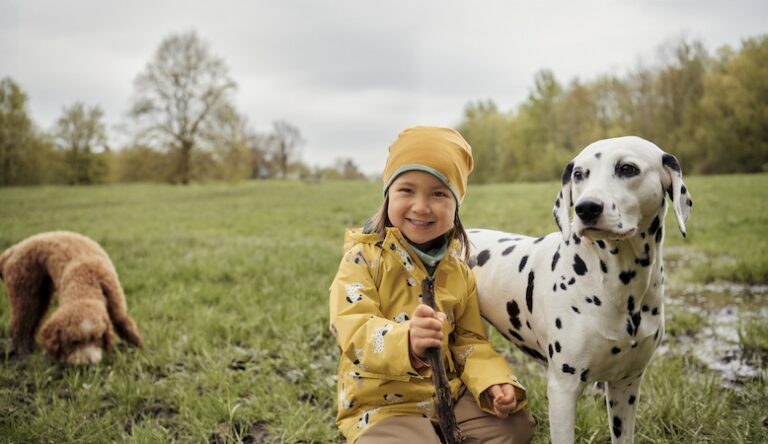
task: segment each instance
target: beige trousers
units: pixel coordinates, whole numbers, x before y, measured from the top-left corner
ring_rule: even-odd
[[[467,439],[462,443],[471,444],[520,444],[529,443],[532,439],[534,427],[534,419],[528,410],[524,409],[510,416],[506,419],[500,419],[481,410],[477,405],[470,392],[465,388],[454,408],[457,422],[463,435]],[[397,444],[402,443],[441,444],[435,430],[436,424],[426,418],[410,416],[388,418],[373,426],[361,435],[356,444]]]

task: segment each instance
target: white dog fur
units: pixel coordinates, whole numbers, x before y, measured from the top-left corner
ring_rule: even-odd
[[[685,223],[693,206],[677,160],[650,142],[637,137],[621,137],[598,141],[585,148],[564,170],[561,191],[555,203],[554,216],[561,230],[539,238],[488,230],[468,229],[472,251],[471,266],[476,274],[482,315],[501,333],[525,352],[546,364],[551,439],[553,443],[574,443],[576,400],[586,384],[604,381],[612,442],[633,443],[635,415],[642,375],[664,334],[662,242],[666,210],[665,192],[671,198],[680,231],[685,235]],[[571,223],[571,207],[577,214]]]

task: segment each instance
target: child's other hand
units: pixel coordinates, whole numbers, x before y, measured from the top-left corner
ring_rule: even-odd
[[[443,323],[447,317],[443,312],[437,313],[427,305],[419,304],[412,314],[410,323],[409,334],[411,352],[420,359],[424,359],[427,349],[432,348],[438,348],[441,346],[443,337]]]
[[[501,419],[505,419],[508,415],[517,405],[517,397],[515,391],[515,387],[510,384],[498,384],[490,387],[484,392],[488,402],[492,407],[496,416]]]

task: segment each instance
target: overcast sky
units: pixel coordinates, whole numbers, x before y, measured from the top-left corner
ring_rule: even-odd
[[[402,129],[416,125],[457,126],[467,102],[491,99],[505,112],[516,108],[527,96],[536,70],[551,69],[562,84],[576,77],[588,81],[601,74],[624,74],[642,62],[654,64],[659,46],[683,36],[702,40],[710,52],[726,44],[738,48],[742,39],[768,33],[768,0],[707,0],[572,0],[424,1],[304,0],[260,1],[70,0],[64,1],[0,0],[0,77],[11,76],[28,95],[33,121],[45,131],[51,128],[64,107],[77,101],[102,106],[109,129],[125,120],[135,79],[152,57],[162,39],[173,33],[195,30],[214,53],[224,59],[238,87],[234,100],[256,130],[268,131],[275,120],[285,120],[299,128],[306,142],[302,150],[302,160],[312,165],[332,165],[338,157],[353,158],[369,175],[381,172],[388,147]]]

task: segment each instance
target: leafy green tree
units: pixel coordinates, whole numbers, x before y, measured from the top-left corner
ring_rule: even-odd
[[[68,184],[90,184],[103,182],[108,173],[106,161],[95,152],[97,148],[106,148],[106,130],[103,121],[103,112],[100,107],[96,106],[88,108],[80,101],[65,109],[57,121],[53,134],[54,140],[57,146],[64,154],[64,161],[67,169],[66,174]]]
[[[175,166],[173,181],[188,184],[192,177],[192,163],[193,151],[200,148],[205,142],[204,138],[209,137],[218,130],[217,111],[224,107],[232,107],[229,93],[236,87],[223,60],[212,54],[205,43],[201,41],[194,31],[182,34],[173,34],[162,41],[152,60],[134,82],[135,90],[131,113],[138,127],[137,137],[140,145],[164,148],[169,150]]]
[[[745,40],[740,51],[735,52],[727,48],[723,49],[717,62],[704,82],[704,92],[697,115],[691,115],[688,124],[692,134],[688,150],[697,152],[700,159],[695,172],[708,173],[758,172],[768,171],[768,35]]]
[[[53,152],[50,141],[43,135],[36,131],[27,111],[27,96],[16,82],[7,76],[0,81],[0,186],[37,184],[55,180],[55,173],[58,169],[56,164],[58,160]]]
[[[468,104],[465,108],[463,122],[459,125],[458,130],[472,147],[475,168],[469,179],[472,183],[484,183],[497,181],[502,179],[499,161],[505,148],[506,133],[508,129],[508,118],[499,112],[495,102],[488,100]]]

